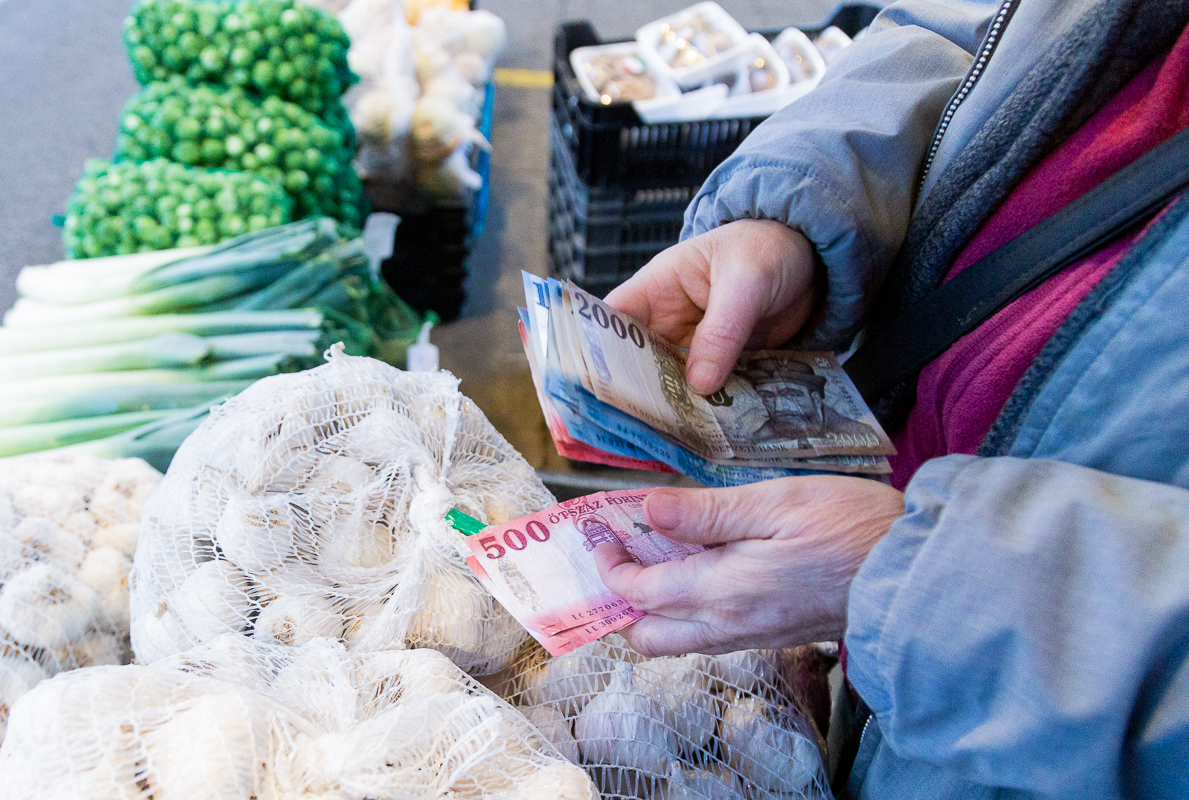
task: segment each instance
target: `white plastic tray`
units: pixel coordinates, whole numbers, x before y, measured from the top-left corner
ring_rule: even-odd
[[[707,0],[645,25],[636,31],[635,37],[640,46],[640,56],[661,74],[667,74],[683,88],[697,87],[721,75],[746,52],[748,45],[748,34],[740,24],[715,2]],[[670,67],[659,51],[664,35],[669,31],[683,26],[688,18],[700,12],[719,30],[726,34],[733,44],[730,48],[689,66],[678,68]]]
[[[812,86],[816,86],[826,70],[826,63],[818,49],[808,37],[799,29],[790,27],[783,30],[772,43],[772,47],[786,65],[792,83],[812,82]],[[799,72],[804,72],[805,78],[800,77]]]
[[[590,79],[587,66],[596,56],[606,54],[628,56],[640,56],[640,49],[638,43],[633,41],[594,46],[580,47],[573,50],[569,57],[571,66],[579,83],[587,97],[594,102],[602,102],[601,95]],[[654,65],[644,59],[649,74],[653,79],[656,85],[657,92],[654,98],[637,102],[647,103],[680,95],[680,89],[670,76],[657,71]]]

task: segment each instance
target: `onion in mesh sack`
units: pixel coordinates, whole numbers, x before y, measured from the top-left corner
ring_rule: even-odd
[[[168,798],[175,800],[316,800],[320,798],[452,798],[472,800],[598,800],[596,790],[580,768],[565,761],[525,718],[434,651],[418,650],[355,654],[326,637],[297,647],[268,644],[227,633],[204,646],[149,666],[103,667],[76,671],[30,691],[13,710],[11,744],[0,753],[0,795],[9,800]]]
[[[371,359],[351,357],[332,347],[327,364],[307,372],[265,378],[216,409],[178,451],[163,482],[147,503],[132,576],[132,644],[144,664],[231,631],[259,639],[298,644],[314,636],[338,637],[355,653],[421,647],[435,648],[473,675],[493,674],[508,664],[528,635],[479,585],[464,561],[460,538],[443,516],[453,508],[493,525],[539,510],[555,502],[531,468],[457,389],[458,381],[447,373],[406,373]]]

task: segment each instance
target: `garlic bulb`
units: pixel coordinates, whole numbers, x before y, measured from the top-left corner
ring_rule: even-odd
[[[132,646],[137,663],[144,665],[151,664],[165,657],[174,655],[187,649],[195,643],[181,628],[175,615],[170,610],[163,610],[159,615],[143,614],[133,617],[130,627]]]
[[[575,737],[584,763],[627,767],[653,774],[663,774],[679,752],[676,735],[664,722],[665,711],[654,698],[632,688],[633,664],[622,664],[613,673],[609,687],[587,703],[574,721]]]
[[[343,634],[345,622],[332,600],[324,595],[306,591],[276,593],[274,597],[257,615],[253,628],[253,638],[288,645],[300,645],[319,637],[339,638]]]
[[[466,682],[465,674],[446,657],[434,650],[411,650],[398,653],[403,658],[398,678],[402,698],[415,698],[458,691]]]
[[[347,431],[344,437],[344,455],[358,460],[373,467],[389,462],[402,455],[402,450],[421,441],[421,432],[412,420],[392,409],[379,408]]]
[[[50,519],[42,517],[26,517],[4,538],[10,538],[21,545],[24,561],[43,561],[52,562],[62,569],[73,569],[79,565],[87,553],[87,545],[78,534],[67,529]]]
[[[570,764],[554,763],[535,770],[526,776],[510,797],[510,800],[598,800],[598,793],[591,781],[580,767]]]
[[[715,730],[720,710],[721,699],[713,693],[713,681],[709,669],[710,657],[696,654],[677,657],[652,659],[636,665],[632,683],[633,687],[646,692],[658,700],[665,712],[665,719],[674,729],[680,740],[683,751],[688,755],[708,746]]]
[[[335,574],[345,566],[368,569],[379,566],[391,560],[395,553],[393,537],[389,528],[357,509],[349,513],[340,513],[322,526],[317,545],[317,562],[328,574]]]
[[[93,537],[100,527],[99,519],[89,510],[84,511],[77,511],[65,517],[60,523],[64,529],[77,536],[85,543],[90,544]]]
[[[335,495],[344,495],[361,489],[375,480],[375,472],[365,463],[359,459],[346,456],[329,456],[322,459],[305,488],[306,493],[321,493]]]
[[[727,705],[719,726],[719,736],[728,765],[746,780],[763,789],[776,792],[798,792],[811,784],[821,769],[821,756],[816,743],[797,731],[795,721],[787,711],[760,697],[740,696]]]
[[[91,495],[89,509],[103,525],[139,523],[141,510],[145,502],[161,480],[162,475],[141,459],[120,459],[110,462],[103,476]]]
[[[265,573],[278,568],[296,554],[297,534],[295,516],[287,495],[267,492],[256,495],[236,494],[228,500],[215,532],[216,540],[228,560],[243,571],[254,574]]]
[[[9,530],[16,526],[20,518],[14,503],[11,492],[6,488],[0,485],[0,530]]]
[[[237,800],[258,795],[260,783],[258,766],[271,760],[271,733],[266,712],[250,705],[242,694],[232,691],[203,695],[174,706],[167,721],[142,735],[146,755],[145,786],[155,797],[202,798]]]
[[[714,657],[711,661],[711,671],[722,682],[724,691],[729,693],[731,689],[737,692],[757,694],[762,692],[765,687],[776,685],[779,681],[778,654],[776,650],[745,650]]]
[[[58,663],[59,669],[67,669],[100,666],[119,665],[127,662],[126,641],[122,641],[111,633],[102,632],[91,635],[51,651]]]
[[[571,762],[579,763],[578,745],[573,735],[570,721],[556,709],[550,706],[540,705],[521,709],[525,716],[541,732],[543,736],[557,748],[561,754]]]
[[[247,626],[251,604],[247,577],[227,561],[217,560],[204,563],[191,573],[171,597],[169,604],[183,630],[189,631],[198,642],[210,641],[221,633],[243,631]]]
[[[738,780],[731,773],[717,774],[696,768],[674,764],[671,768],[666,780],[661,783],[653,796],[654,800],[745,800],[745,796]]]
[[[466,670],[476,656],[482,654],[486,636],[486,623],[495,613],[490,595],[469,576],[450,569],[443,569],[431,578],[423,607],[409,623],[407,639],[413,647],[432,647],[444,653]]]
[[[532,706],[543,704],[555,707],[567,718],[573,718],[579,714],[590,700],[605,689],[618,662],[598,654],[597,640],[566,655],[545,661],[539,668],[528,675],[523,704]]]
[[[74,481],[62,482],[59,475],[57,480],[51,480],[44,483],[33,478],[30,482],[14,487],[11,493],[14,508],[25,517],[43,517],[49,519],[60,519],[87,508],[87,495],[90,487]]]
[[[446,199],[459,198],[482,187],[483,177],[470,166],[466,147],[461,147],[445,159],[440,161],[429,161],[419,165],[416,174],[416,181],[419,188],[429,197]]]
[[[36,662],[20,653],[12,655],[0,655],[0,744],[3,743],[10,709],[15,702],[47,676],[45,672]]]
[[[95,590],[71,575],[47,563],[35,563],[11,577],[0,590],[0,628],[6,629],[19,641],[32,647],[49,648],[58,647],[78,638],[94,623],[99,610],[99,598]]]
[[[101,526],[95,529],[91,535],[91,544],[93,548],[104,547],[113,547],[131,560],[135,552],[138,540],[139,524],[133,522]]]
[[[128,578],[132,563],[114,547],[102,546],[94,549],[83,559],[78,574],[80,580],[96,591],[99,603],[99,624],[106,630],[113,632],[127,631],[129,623],[129,593]]]
[[[412,133],[418,159],[425,161],[442,161],[466,142],[472,142],[485,149],[491,149],[487,139],[475,128],[475,119],[458,108],[448,99],[431,96],[422,96],[415,105],[412,123]]]

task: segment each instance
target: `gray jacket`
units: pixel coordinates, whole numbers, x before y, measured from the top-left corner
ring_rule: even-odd
[[[1189,198],[1184,198],[1076,311],[1017,390],[979,456],[951,456],[926,463],[907,487],[907,513],[873,551],[851,587],[848,641],[850,679],[875,715],[864,733],[848,789],[852,796],[876,798],[958,797],[1189,798],[1189,314]],[[910,0],[894,4],[830,71],[819,88],[760,126],[708,180],[686,213],[686,237],[738,218],[774,218],[802,231],[815,243],[829,279],[825,308],[805,342],[840,347],[861,327],[876,298],[913,297],[931,260],[934,273],[1054,138],[1078,119],[1041,120],[1046,102],[1028,82],[1059,94],[1062,80],[1096,58],[1101,69],[1070,88],[1067,107],[1084,106],[1121,85],[1101,78],[1152,55],[1120,44],[1129,33],[1167,44],[1170,33],[1151,21],[1168,12],[1184,26],[1185,3],[1112,0],[1019,0],[1013,3]],[[997,136],[1003,115],[1035,100],[1026,124],[1009,136]],[[1111,41],[1087,35],[1106,27],[1119,34]],[[990,59],[979,59],[988,38],[998,39]],[[1047,60],[1059,65],[1037,79],[1037,65]]]

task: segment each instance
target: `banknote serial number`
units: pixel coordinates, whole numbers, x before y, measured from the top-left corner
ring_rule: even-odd
[[[615,335],[625,341],[629,339],[640,349],[645,349],[645,336],[634,322],[625,323],[617,314],[608,311],[600,305],[591,303],[589,298],[580,292],[576,295],[582,306],[577,313],[585,319],[591,321],[603,328],[611,330]]]
[[[508,550],[519,551],[526,549],[530,540],[542,543],[547,542],[551,536],[547,526],[536,520],[531,520],[526,524],[524,532],[516,529],[505,530],[499,537],[492,535],[481,538],[478,543],[485,550],[487,559],[495,560],[504,557]],[[503,544],[498,540],[502,538]]]

